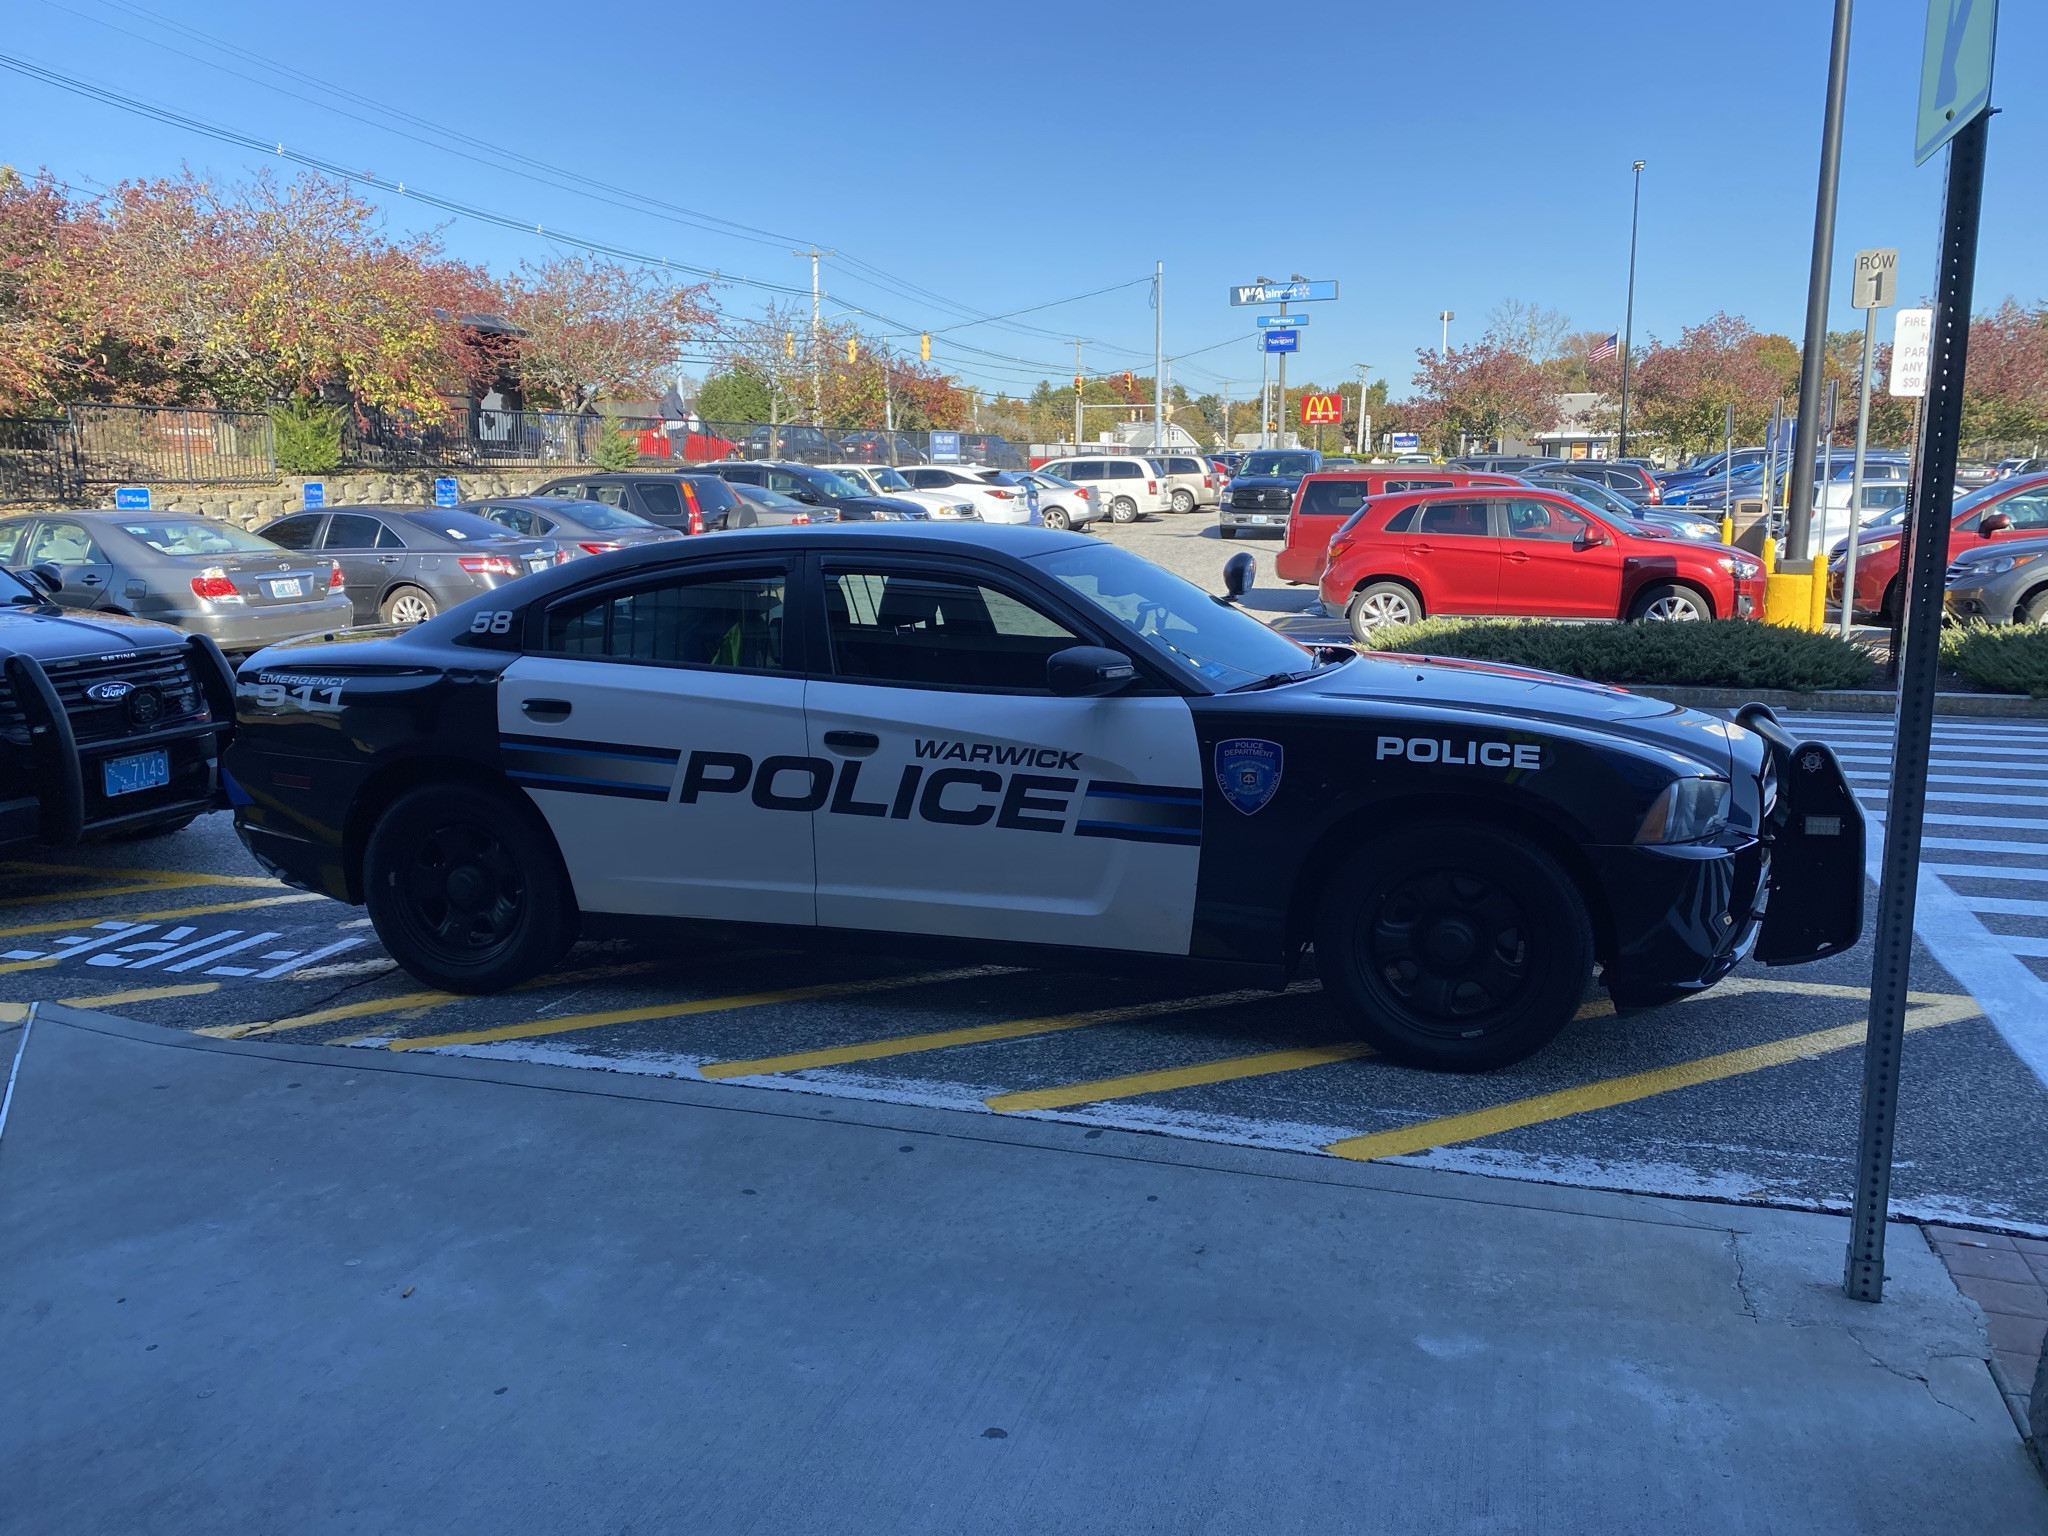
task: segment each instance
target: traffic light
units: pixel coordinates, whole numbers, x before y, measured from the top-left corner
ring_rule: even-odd
[[[1123,382],[1125,390],[1128,393],[1134,389],[1134,376],[1131,371],[1126,370],[1123,376]]]
[[[920,355],[922,361],[929,362],[931,357],[931,336],[927,333],[920,336]]]
[[[1077,373],[1074,377],[1073,384],[1074,392],[1078,398],[1083,393],[1083,378],[1081,374]]]
[[[849,365],[855,363],[857,358],[858,344],[856,339],[848,338],[846,345],[846,359]]]

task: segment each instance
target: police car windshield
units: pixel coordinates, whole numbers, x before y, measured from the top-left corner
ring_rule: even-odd
[[[1241,476],[1250,477],[1256,476],[1295,477],[1313,472],[1316,467],[1314,456],[1305,452],[1254,452],[1246,458],[1239,472]]]
[[[1218,603],[1209,593],[1122,548],[1100,545],[1067,549],[1035,558],[1035,563],[1122,626],[1173,652],[1184,664],[1221,690],[1314,669],[1314,658],[1305,649],[1236,608]]]

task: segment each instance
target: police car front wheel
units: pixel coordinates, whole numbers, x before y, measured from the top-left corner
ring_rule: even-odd
[[[415,978],[445,990],[468,993],[495,993],[553,966],[575,938],[579,914],[551,836],[528,805],[507,793],[474,785],[445,783],[418,787],[397,798],[379,817],[366,844],[364,870],[366,902],[378,935],[391,955]]]
[[[1406,1064],[1451,1071],[1484,1071],[1520,1060],[1542,1048],[1569,1022],[1586,996],[1594,957],[1591,925],[1579,892],[1562,867],[1534,843],[1510,832],[1437,823],[1419,825],[1359,847],[1341,863],[1325,893],[1316,932],[1317,962],[1324,986],[1356,1019],[1360,1033],[1386,1057]]]

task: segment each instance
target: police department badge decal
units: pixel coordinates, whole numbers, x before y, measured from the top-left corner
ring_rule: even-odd
[[[1280,784],[1284,766],[1284,749],[1279,743],[1258,739],[1242,738],[1219,742],[1215,749],[1214,765],[1218,787],[1226,801],[1243,814],[1253,815],[1271,801]]]

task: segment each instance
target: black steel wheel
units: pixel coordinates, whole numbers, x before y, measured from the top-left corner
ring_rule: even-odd
[[[1410,1065],[1464,1072],[1488,1070],[1523,1059],[1547,1044],[1570,1021],[1586,995],[1593,961],[1592,928],[1576,885],[1554,859],[1527,839],[1506,831],[1427,822],[1359,847],[1340,863],[1326,890],[1316,930],[1317,962],[1325,987],[1356,1019],[1361,1034],[1385,1056]]]
[[[364,884],[368,909],[381,942],[402,967],[422,981],[452,992],[481,993],[500,991],[553,966],[575,938],[579,920],[571,889],[551,834],[532,807],[510,793],[473,784],[440,783],[415,788],[396,799],[376,822],[365,849]]]

